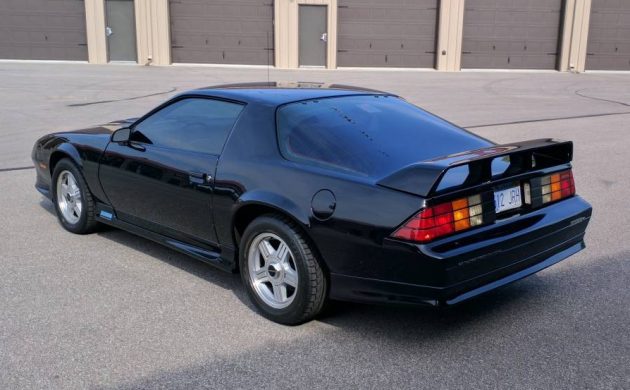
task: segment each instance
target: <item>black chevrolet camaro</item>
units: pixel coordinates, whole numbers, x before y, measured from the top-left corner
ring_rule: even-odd
[[[210,87],[180,94],[138,119],[120,121],[83,130],[55,133],[38,139],[32,153],[37,175],[36,188],[53,201],[61,225],[70,232],[82,234],[94,231],[100,223],[111,225],[158,242],[227,271],[240,272],[246,289],[263,316],[289,325],[306,321],[319,314],[328,299],[442,305],[455,304],[539,271],[583,249],[585,231],[591,215],[591,205],[576,195],[571,166],[573,143],[545,138],[500,146],[460,128],[388,93],[339,85],[259,83]]]

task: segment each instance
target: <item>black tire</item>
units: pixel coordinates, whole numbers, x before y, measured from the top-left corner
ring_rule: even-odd
[[[73,162],[67,158],[63,158],[54,167],[51,184],[51,189],[52,199],[59,222],[66,230],[76,234],[86,234],[91,233],[96,230],[98,223],[95,219],[95,204],[91,193],[81,172]],[[57,184],[60,174],[65,171],[69,171],[75,179],[80,191],[80,195],[82,204],[81,211],[78,221],[74,223],[66,219],[61,212],[57,196]]]
[[[263,316],[275,322],[287,325],[296,325],[311,320],[322,311],[327,300],[327,280],[323,269],[315,253],[296,224],[280,215],[265,215],[257,218],[248,225],[243,234],[239,251],[239,261],[241,277],[250,298]],[[255,238],[262,233],[271,233],[281,238],[287,245],[293,255],[293,259],[298,272],[298,287],[295,292],[295,296],[289,306],[281,309],[274,308],[264,302],[257,293],[249,276],[248,259],[249,249]]]

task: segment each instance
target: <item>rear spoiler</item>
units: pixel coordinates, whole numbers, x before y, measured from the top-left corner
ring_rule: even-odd
[[[394,173],[379,180],[377,184],[381,186],[425,197],[432,195],[444,189],[437,190],[448,171],[457,167],[468,166],[468,175],[455,187],[470,187],[491,181],[558,165],[567,164],[572,160],[573,142],[550,139],[537,139],[511,144],[497,145],[440,157],[411,164]],[[506,170],[499,175],[492,177],[492,161],[498,157],[509,156],[509,164]]]

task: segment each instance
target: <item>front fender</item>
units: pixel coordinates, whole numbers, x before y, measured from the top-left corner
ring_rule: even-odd
[[[60,141],[64,141],[51,149],[49,160],[49,164],[51,175],[56,162],[60,159],[64,157],[69,157],[75,164],[81,168],[83,168],[83,161],[79,152],[76,147],[65,139],[59,138]]]
[[[36,188],[45,196],[50,197],[51,184],[52,180],[52,173],[57,162],[63,158],[69,158],[78,166],[82,168],[83,164],[79,152],[66,138],[54,135],[49,135],[39,139],[35,144],[31,155],[36,173]]]
[[[108,142],[108,138],[77,134],[71,137],[57,136],[46,143],[45,147],[50,154],[47,156],[48,170],[48,174],[52,176],[55,164],[62,158],[68,158],[78,167],[82,174],[92,195],[100,202],[108,204],[98,178],[98,166],[101,154]]]

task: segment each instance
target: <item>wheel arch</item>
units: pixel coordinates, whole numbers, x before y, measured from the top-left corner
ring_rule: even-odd
[[[245,229],[254,219],[262,215],[269,214],[278,214],[288,219],[293,222],[301,228],[308,237],[306,230],[309,225],[309,221],[306,216],[299,213],[291,212],[291,210],[286,208],[286,204],[281,205],[268,200],[256,200],[252,199],[239,202],[233,214],[231,225],[233,229],[234,244],[238,245]]]
[[[267,193],[258,193],[256,194],[246,194],[239,200],[233,213],[232,222],[232,235],[237,252],[240,245],[240,240],[244,231],[253,220],[263,215],[278,215],[292,222],[304,236],[311,248],[322,262],[321,266],[328,272],[328,267],[315,242],[309,232],[310,222],[308,214],[300,210],[297,205],[289,200],[279,195]]]
[[[68,158],[76,164],[80,168],[82,168],[82,161],[79,153],[77,149],[70,143],[66,142],[59,145],[51,152],[48,163],[49,171],[52,179],[53,172],[56,165],[60,160],[64,158]]]

